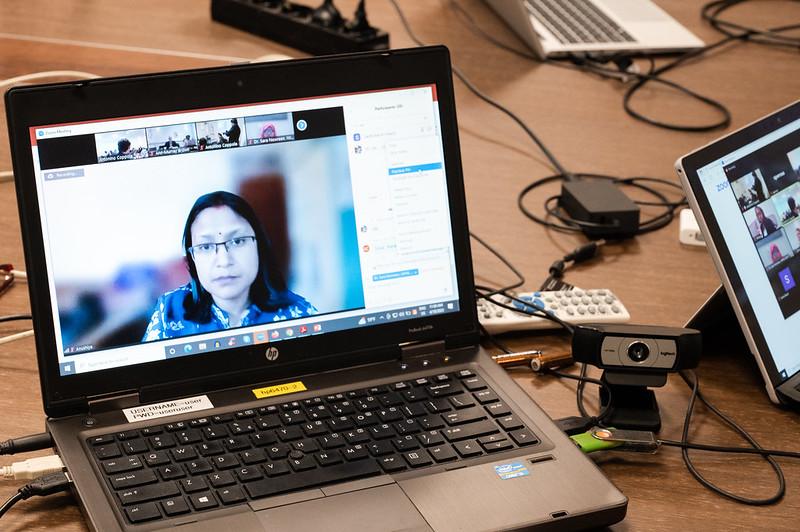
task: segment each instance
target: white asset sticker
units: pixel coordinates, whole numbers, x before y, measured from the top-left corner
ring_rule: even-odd
[[[215,407],[206,395],[202,395],[188,398],[124,409],[123,412],[129,422],[133,422],[158,418],[189,412],[199,411]]]

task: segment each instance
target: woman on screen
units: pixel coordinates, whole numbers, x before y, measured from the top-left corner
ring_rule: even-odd
[[[183,234],[183,243],[187,265],[191,279],[189,283],[159,297],[143,339],[149,341],[215,331],[302,317],[314,314],[318,311],[305,299],[287,289],[285,281],[277,268],[267,236],[250,205],[237,195],[222,191],[217,191],[198,198],[188,215]]]

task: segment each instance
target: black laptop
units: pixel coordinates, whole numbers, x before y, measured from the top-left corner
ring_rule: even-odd
[[[536,527],[559,529],[603,526],[623,519],[628,501],[479,347],[465,203],[449,55],[444,47],[426,48],[76,82],[12,89],[6,101],[47,426],[74,481],[74,493],[94,530],[488,530]]]

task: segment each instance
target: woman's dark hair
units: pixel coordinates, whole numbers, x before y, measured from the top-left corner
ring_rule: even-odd
[[[791,196],[790,196],[787,201],[789,209],[794,213],[797,207],[795,198]]]
[[[202,286],[199,281],[195,264],[189,249],[192,245],[191,228],[196,218],[203,210],[213,207],[227,206],[249,223],[253,230],[257,245],[259,264],[259,273],[250,288],[250,300],[263,311],[268,311],[283,307],[293,302],[287,289],[286,283],[279,269],[266,233],[251,206],[239,196],[225,191],[217,191],[198,197],[188,215],[183,234],[183,243],[188,270],[191,277],[191,292],[184,300],[183,304],[187,319],[200,323],[208,323],[211,319],[212,296]]]

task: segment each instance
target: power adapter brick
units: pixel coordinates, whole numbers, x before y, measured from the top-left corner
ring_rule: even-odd
[[[587,222],[598,226],[586,225],[579,226],[583,232],[592,239],[605,238],[615,239],[632,237],[636,235],[639,229],[640,213],[640,208],[615,185],[611,182],[606,180],[575,180],[563,182],[559,203],[572,219],[581,222]]]

